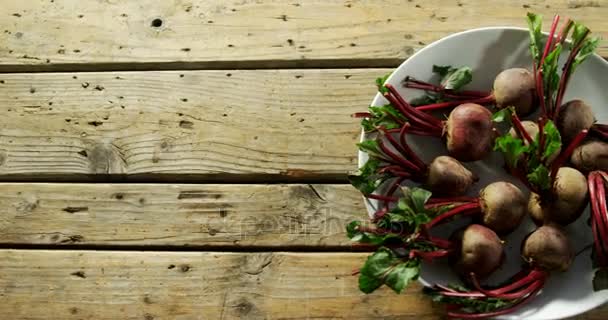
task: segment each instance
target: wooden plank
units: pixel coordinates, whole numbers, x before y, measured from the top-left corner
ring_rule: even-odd
[[[385,288],[365,296],[357,289],[357,277],[351,275],[352,269],[364,261],[366,254],[346,253],[235,253],[70,251],[0,250],[0,312],[8,319],[142,319],[146,320],[161,319],[336,319],[440,319],[439,307],[433,307],[429,299],[421,294],[419,285],[413,285],[400,296]],[[599,320],[607,318],[608,308],[603,307],[573,319]]]
[[[134,181],[167,180],[176,181],[316,181],[345,181],[346,173],[356,168],[356,145],[360,132],[357,119],[349,117],[353,112],[366,109],[375,93],[374,78],[387,73],[389,69],[289,70],[75,73],[2,74],[0,80],[0,180],[97,180],[109,177]]]
[[[583,21],[598,35],[605,35],[608,30],[608,5],[606,1],[571,0],[519,1],[437,0],[415,1],[389,0],[382,1],[340,0],[297,1],[291,0],[256,1],[250,0],[219,0],[197,1],[166,0],[94,1],[66,0],[59,1],[34,0],[30,1],[3,1],[0,23],[0,71],[114,70],[208,68],[254,68],[343,66],[394,66],[423,46],[452,33],[478,27],[507,25],[525,27],[525,12],[532,11],[544,14],[546,25],[555,12]],[[608,55],[608,42],[604,41],[599,49],[600,54]]]
[[[360,194],[349,185],[206,185],[148,184],[17,184],[5,183],[0,185],[0,242],[6,248],[16,244],[27,245],[112,246],[144,247],[148,246],[195,247],[229,247],[233,250],[239,247],[287,248],[304,247],[349,250],[350,243],[345,234],[345,225],[352,220],[367,218]]]
[[[415,286],[398,296],[386,288],[366,297],[357,290],[357,277],[351,275],[353,269],[363,262],[366,254],[348,254],[316,253],[312,254],[280,253],[110,252],[78,251],[25,251],[1,250],[0,255],[0,313],[8,319],[146,319],[293,319],[438,319],[428,299],[419,293],[419,287]]]

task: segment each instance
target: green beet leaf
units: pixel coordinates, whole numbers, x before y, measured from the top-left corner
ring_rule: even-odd
[[[401,293],[408,284],[417,279],[420,269],[420,261],[417,259],[409,260],[405,260],[398,257],[389,249],[383,247],[368,257],[364,265],[360,270],[359,285],[360,290],[365,293],[370,293],[384,284],[388,286],[396,292]]]

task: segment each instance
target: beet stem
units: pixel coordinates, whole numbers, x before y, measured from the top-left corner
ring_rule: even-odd
[[[544,93],[544,83],[542,74],[544,70],[543,71],[543,66],[544,62],[552,47],[554,39],[556,28],[560,18],[559,15],[555,15],[551,27],[550,32],[547,39],[543,53],[539,63],[539,68],[538,68],[540,76],[538,77],[537,90],[539,94],[538,96],[540,100],[541,104],[541,110],[543,115],[547,115],[545,114],[548,109],[550,113],[554,110],[551,108],[552,102],[552,96],[550,92]],[[545,102],[545,94],[546,94],[548,98]]]
[[[405,154],[403,155],[409,156],[414,163],[417,164],[421,171],[426,172],[427,168],[427,166],[420,158],[409,146],[406,139],[406,134],[412,126],[408,123],[406,123],[402,128],[399,135],[401,144],[405,152]]]
[[[473,284],[476,289],[483,294],[489,297],[504,299],[511,300],[520,298],[533,291],[535,285],[541,283],[545,279],[541,276],[536,279],[532,278],[530,282],[526,283],[527,287],[519,291],[514,292],[510,293],[494,293],[490,290],[485,290],[481,285],[476,277],[475,273],[471,273],[470,276]]]
[[[475,214],[479,212],[480,206],[479,201],[472,203],[464,204],[450,210],[436,217],[428,223],[424,225],[427,230],[430,230],[431,228],[447,219],[460,214],[464,214],[468,215],[471,214]]]
[[[567,18],[566,22],[562,27],[557,38],[556,43],[559,43],[563,45],[567,38],[567,34],[568,34],[570,30],[573,25],[573,21],[569,18]]]
[[[414,250],[410,250],[409,255],[410,259],[417,257],[419,257],[428,262],[438,258],[444,257],[450,254],[450,252],[451,251],[442,249],[429,252],[413,249]]]
[[[555,178],[560,167],[565,163],[567,159],[569,159],[575,148],[579,146],[582,141],[584,140],[588,133],[588,130],[582,130],[572,141],[568,146],[566,150],[561,153],[553,163],[551,167],[551,182],[554,182]]]
[[[395,87],[389,84],[384,85],[389,91],[395,99],[397,103],[401,106],[402,111],[406,111],[410,116],[410,120],[413,121],[412,117],[418,121],[429,125],[429,128],[442,130],[443,126],[442,122],[434,117],[418,110],[418,109],[412,107],[401,96],[397,91]]]
[[[442,93],[445,97],[458,99],[459,98],[469,98],[484,97],[491,94],[487,92],[468,90],[464,90],[456,91],[449,89],[445,89],[444,87],[411,78],[406,78],[404,85],[405,87],[414,89],[418,89],[440,93]]]
[[[383,153],[384,153],[392,159],[403,166],[406,170],[411,170],[411,173],[417,174],[419,170],[418,169],[415,165],[408,160],[401,157],[400,157],[393,152],[381,141],[380,140],[378,144]]]
[[[580,43],[576,47],[572,49],[564,66],[560,80],[556,98],[555,111],[553,114],[553,118],[557,117],[559,113],[564,94],[568,84],[571,74],[570,70],[575,57],[581,49],[583,44],[585,43],[585,40],[590,31],[587,29],[585,34],[582,37]]]
[[[429,111],[441,109],[450,107],[454,107],[466,103],[470,103],[481,104],[479,105],[494,103],[495,99],[493,94],[491,94],[485,97],[484,97],[467,100],[460,100],[444,102],[425,105],[416,107],[417,110],[424,111]]]
[[[424,238],[425,238],[434,245],[442,249],[450,249],[452,246],[452,242],[448,240],[442,238],[429,235],[425,235]]]
[[[510,313],[516,310],[526,303],[530,301],[542,288],[542,283],[536,287],[529,295],[510,307],[496,311],[484,313],[476,313],[478,314],[468,313],[448,312],[447,315],[452,318],[469,319],[481,319],[494,317]]]
[[[528,133],[524,128],[522,123],[518,116],[514,113],[512,113],[511,118],[513,124],[515,128],[518,132],[519,136],[523,137],[530,145],[534,142]]]
[[[454,197],[450,197],[432,198],[427,201],[427,204],[435,204],[439,203],[442,204],[450,204],[456,202],[474,202],[478,200],[479,199],[475,197],[463,196],[456,196]]]
[[[384,136],[391,144],[394,148],[402,154],[404,158],[403,159],[412,165],[413,173],[411,174],[423,176],[426,170],[426,164],[421,166],[417,163],[416,159],[412,159],[412,161],[408,160],[408,158],[412,158],[412,154],[414,154],[407,144],[400,143],[389,133],[387,133],[385,128],[379,128],[380,131]]]
[[[520,288],[534,281],[546,278],[547,274],[543,271],[538,269],[533,269],[525,276],[514,282],[510,284],[497,289],[485,290],[493,295],[498,295],[508,293],[515,290]]]
[[[372,219],[372,222],[376,222],[382,218],[385,214],[389,212],[389,208],[387,207],[385,207],[375,212]]]
[[[601,240],[606,238],[600,234],[602,228],[600,224],[601,220],[601,212],[599,206],[599,199],[597,198],[604,197],[605,199],[605,194],[600,193],[596,188],[597,184],[597,180],[600,179],[598,171],[594,171],[589,174],[588,181],[588,185],[590,197],[591,211],[591,223],[592,231],[594,239],[594,245],[599,265],[605,265],[607,261],[603,248]]]
[[[364,197],[371,199],[383,201],[393,202],[397,202],[399,199],[396,197],[382,195],[374,194],[368,194]]]
[[[599,237],[601,241],[605,241],[608,237],[608,210],[606,206],[606,198],[605,196],[606,192],[603,179],[599,176],[595,181],[598,194],[598,199],[597,197],[598,203],[600,220],[597,221],[599,228],[600,234],[599,232]],[[605,242],[602,248],[606,246]],[[599,243],[602,244],[602,242]]]
[[[372,116],[371,113],[367,112],[359,112],[352,114],[351,117],[356,118],[370,118]]]

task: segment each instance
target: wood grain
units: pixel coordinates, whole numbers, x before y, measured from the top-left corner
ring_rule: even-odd
[[[239,247],[290,248],[331,248],[349,251],[350,243],[345,234],[345,226],[349,221],[366,219],[366,213],[360,194],[349,185],[222,185],[132,184],[20,184],[2,183],[0,189],[0,244],[6,247],[13,245],[49,245],[134,247],[165,246],[174,248],[229,247],[233,250]]]
[[[28,1],[3,1],[0,23],[0,72],[66,70],[135,70],[205,68],[239,68],[395,66],[420,48],[451,33],[484,26],[525,26],[525,13],[531,11],[544,14],[546,27],[551,17],[555,13],[581,20],[596,33],[605,36],[608,30],[608,3],[604,0],[485,1],[469,0],[384,1],[342,0],[297,1],[293,0],[213,0],[203,1],[169,0],[92,1],[66,0],[58,1],[32,0]],[[599,54],[608,55],[608,42],[604,41],[599,49]]]
[[[84,251],[26,251],[0,250],[0,300],[0,313],[8,319],[135,319],[139,320],[164,319],[399,319],[439,319],[431,307],[430,300],[423,296],[416,285],[399,296],[385,288],[367,297],[357,290],[357,277],[351,275],[353,269],[363,263],[366,254],[245,253],[98,252]]]
[[[7,319],[135,319],[139,320],[168,319],[356,319],[414,319],[419,320],[440,319],[440,306],[433,307],[429,299],[420,293],[420,286],[415,284],[399,295],[385,288],[364,296],[357,288],[357,277],[351,275],[353,269],[363,263],[366,254],[346,253],[241,253],[149,252],[0,250],[0,296],[2,300],[0,311]],[[604,320],[608,309],[604,307],[574,319]]]
[[[1,74],[0,80],[0,178],[4,180],[96,180],[108,178],[135,181],[246,181],[344,181],[348,172],[356,169],[356,145],[360,132],[357,119],[349,117],[353,112],[366,110],[375,92],[374,78],[387,73],[387,69],[313,70],[192,71],[76,73]]]

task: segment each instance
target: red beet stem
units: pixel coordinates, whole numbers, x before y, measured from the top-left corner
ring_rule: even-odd
[[[375,212],[373,216],[372,221],[375,222],[379,220],[387,213],[388,213],[389,209],[388,207],[385,207]]]
[[[408,102],[403,99],[394,86],[389,84],[384,85],[389,91],[396,99],[403,108],[417,119],[421,119],[425,122],[431,125],[431,127],[441,130],[443,129],[443,122],[439,120],[432,116],[420,111],[415,108],[411,107]]]
[[[607,258],[603,248],[602,241],[605,237],[605,229],[608,225],[602,226],[602,221],[599,198],[604,197],[605,201],[605,193],[603,194],[596,188],[598,179],[603,184],[602,178],[597,170],[589,174],[588,181],[588,186],[590,195],[592,231],[594,239],[594,243],[595,251],[597,256],[598,264],[602,266],[607,264]]]
[[[558,171],[561,166],[565,163],[567,159],[569,159],[575,148],[579,146],[582,141],[584,140],[588,133],[588,130],[582,130],[572,141],[568,146],[557,158],[552,164],[551,169],[551,182],[553,182]]]
[[[474,202],[478,201],[478,198],[474,197],[464,196],[457,196],[453,197],[448,197],[434,198],[430,198],[427,202],[427,204],[438,204],[436,203],[445,204],[451,204],[455,202],[457,203],[468,202]]]
[[[424,238],[425,238],[430,242],[431,242],[436,246],[442,249],[450,249],[452,246],[452,242],[448,240],[442,238],[436,237],[429,235],[425,235]]]
[[[388,172],[397,177],[404,178],[413,178],[412,174],[408,172],[399,170],[388,170],[390,171]],[[418,180],[418,178],[414,179],[417,180]]]
[[[408,160],[403,158],[404,157],[400,157],[389,149],[382,141],[379,141],[378,145],[384,154],[385,154],[390,158],[395,161],[399,164],[405,169],[408,170],[412,170],[406,172],[417,173],[419,172],[418,168],[412,163]]]
[[[451,251],[442,249],[429,252],[422,251],[414,249],[415,250],[410,250],[409,257],[411,259],[417,257],[419,257],[428,262],[438,258],[444,257],[450,254],[450,252]]]
[[[369,112],[358,112],[353,114],[352,113],[351,117],[356,118],[368,118],[372,116]]]
[[[511,115],[511,119],[515,129],[518,131],[519,136],[524,138],[530,145],[534,142],[528,133],[524,128],[522,123],[518,116],[514,113]]]
[[[552,110],[551,106],[552,102],[552,97],[550,92],[544,93],[543,69],[543,65],[546,58],[552,46],[557,25],[559,21],[559,15],[555,15],[552,24],[545,46],[544,50],[539,63],[538,69],[539,75],[537,78],[537,91],[541,106],[541,111],[543,115],[547,115],[547,109],[551,114]],[[545,102],[545,93],[548,98]]]
[[[518,280],[510,284],[496,289],[486,290],[493,295],[498,295],[508,293],[515,290],[520,288],[530,283],[530,282],[546,278],[547,276],[546,272],[538,269],[534,269]]]
[[[389,165],[382,167],[379,171],[378,169],[378,173],[382,174],[383,173],[394,170],[400,170],[401,168],[401,166],[397,165]]]
[[[557,38],[556,43],[559,43],[563,45],[567,38],[567,35],[569,32],[574,23],[573,22],[570,18],[567,18],[566,22],[562,27]]]
[[[392,182],[386,194],[388,196],[392,196],[400,185],[409,175],[407,176],[400,176]],[[385,201],[384,204],[385,208],[386,206],[387,208],[392,201]]]
[[[468,90],[462,90],[456,91],[449,89],[445,89],[444,87],[411,78],[405,78],[404,86],[408,88],[419,89],[427,91],[431,91],[439,93],[442,93],[445,97],[458,99],[459,98],[467,98],[484,97],[491,94],[487,92]]]
[[[576,56],[581,49],[583,44],[585,43],[585,40],[590,31],[587,29],[585,34],[582,37],[580,43],[576,47],[572,49],[564,66],[560,80],[556,98],[555,109],[553,115],[554,119],[559,113],[564,94],[568,84],[571,74],[571,70],[570,70]]]
[[[513,305],[511,307],[491,312],[473,314],[475,313],[467,313],[449,312],[447,313],[448,317],[452,318],[465,319],[482,319],[494,317],[510,313],[516,310],[529,301],[542,289],[542,285],[534,289],[529,295]]]
[[[381,200],[379,201],[397,202],[399,199],[396,197],[389,196],[374,194],[368,194],[364,196],[370,199]]]
[[[415,168],[416,172],[412,172],[418,174],[423,175],[426,170],[426,165],[423,163],[421,167],[413,158],[411,162],[409,159],[411,159],[411,155],[414,154],[410,148],[406,145],[400,144],[390,133],[386,133],[385,129],[381,129],[381,132],[384,136],[391,144],[394,148],[402,154],[405,160],[409,163]]]
[[[507,293],[494,293],[490,290],[485,290],[480,284],[475,274],[476,273],[470,273],[471,279],[474,286],[477,290],[486,296],[496,298],[511,300],[520,298],[532,292],[536,285],[542,285],[544,282],[544,277],[541,275],[535,278],[530,278],[530,281],[524,284],[525,288],[521,290],[515,292]]]
[[[608,130],[601,127],[597,127],[599,126],[597,124],[592,126],[590,132],[597,136],[601,139],[605,141],[606,140],[608,140]]]
[[[598,199],[597,197],[598,203],[600,220],[597,221],[599,228],[600,234],[599,232],[599,237],[603,248],[606,244],[604,242],[608,237],[608,210],[606,204],[606,192],[603,179],[599,178],[595,179],[597,192],[598,192]]]
[[[545,60],[551,50],[551,47],[552,49],[555,38],[555,34],[556,28],[559,22],[560,17],[559,15],[555,15],[553,19],[551,27],[545,46],[542,57],[541,56],[540,64],[539,68],[542,68]]]
[[[401,146],[402,146],[405,152],[404,154],[405,156],[410,158],[415,164],[417,164],[421,171],[426,172],[427,168],[427,166],[420,158],[409,146],[406,139],[406,133],[411,129],[411,125],[407,122],[402,128],[399,135],[400,139]]]
[[[436,217],[430,222],[424,225],[425,229],[429,230],[436,225],[454,216],[461,214],[469,215],[479,213],[480,205],[478,201],[473,203],[464,204],[450,210]]]
[[[425,105],[416,107],[416,110],[425,111],[429,111],[441,109],[450,107],[454,107],[466,103],[470,103],[481,104],[479,105],[494,103],[495,101],[494,94],[489,95],[484,97],[467,100],[460,100],[444,102]]]

